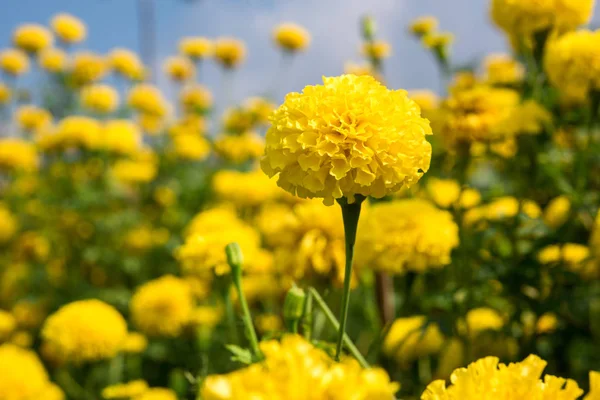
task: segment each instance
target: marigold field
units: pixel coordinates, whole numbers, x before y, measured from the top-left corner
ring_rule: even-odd
[[[446,84],[440,93],[387,88],[385,63],[395,44],[381,39],[372,16],[360,21],[362,64],[347,64],[344,73],[307,84],[302,92],[286,94],[284,101],[256,96],[221,111],[214,100],[228,95],[209,92],[200,72],[207,63],[219,64],[226,82],[242,67],[249,51],[241,38],[185,37],[155,72],[135,52],[117,46],[106,55],[84,50],[88,33],[85,21],[65,13],[53,16],[47,25],[22,24],[13,32],[11,48],[0,50],[0,400],[188,399],[207,400],[600,400],[600,337],[600,32],[587,28],[594,10],[594,0],[489,0],[490,19],[510,43],[511,54],[490,54],[468,68],[455,65],[452,52],[453,34],[442,30],[434,15],[416,19],[396,41],[419,41]],[[311,33],[296,23],[283,23],[273,28],[272,41],[289,64],[311,45]],[[153,84],[156,73],[168,75],[170,90]]]

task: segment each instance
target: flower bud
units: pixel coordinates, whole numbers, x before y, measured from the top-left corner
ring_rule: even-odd
[[[234,242],[228,244],[225,248],[226,255],[227,257],[227,261],[231,269],[233,275],[241,275],[241,272],[244,261],[242,251],[238,243]]]
[[[303,289],[296,287],[292,287],[288,292],[284,301],[283,316],[286,321],[293,321],[298,320],[302,317],[306,295]]]
[[[373,17],[369,15],[367,15],[362,18],[362,28],[363,36],[365,40],[370,41],[374,39],[376,32],[377,27],[375,21]]]

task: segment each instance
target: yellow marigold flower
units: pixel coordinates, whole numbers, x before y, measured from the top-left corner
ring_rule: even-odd
[[[363,44],[362,49],[362,54],[367,57],[371,58],[375,60],[381,60],[387,58],[391,55],[391,46],[388,42],[382,41],[370,41],[372,42],[367,42]]]
[[[304,50],[310,44],[311,36],[305,28],[295,23],[282,23],[276,27],[273,33],[273,38],[276,44],[286,51],[294,53],[293,52]]]
[[[127,325],[125,320],[115,308],[99,300],[91,299],[72,302],[60,308],[45,321],[41,334],[43,341],[57,350],[63,359],[77,364],[87,362],[97,361],[114,357],[120,349],[127,335]]]
[[[203,400],[231,400],[256,398],[273,399],[292,399],[319,398],[331,400],[353,399],[358,400],[391,399],[398,390],[400,385],[391,382],[386,372],[380,368],[362,369],[355,360],[349,359],[337,364],[323,351],[316,348],[302,337],[295,335],[283,336],[281,342],[267,341],[259,344],[266,359],[259,364],[254,364],[226,375],[210,375],[203,383],[200,393]]]
[[[17,328],[17,323],[13,315],[6,311],[0,309],[0,344],[8,340],[13,332]]]
[[[571,30],[589,22],[593,13],[594,0],[492,0],[491,9],[491,15],[494,22],[511,37],[517,37],[530,38],[536,32],[552,30],[554,28],[561,30]]]
[[[181,54],[186,56],[196,61],[200,60],[205,59],[212,56],[214,51],[214,47],[213,43],[210,39],[203,37],[184,37],[179,43],[179,50]]]
[[[553,118],[552,114],[545,108],[534,100],[529,99],[525,101],[515,108],[509,118],[505,122],[504,120],[503,128],[505,132],[511,132],[515,134],[536,134],[541,133],[545,126],[551,123]]]
[[[426,316],[414,316],[410,317],[402,318],[397,319],[393,322],[383,343],[383,352],[387,355],[397,360],[402,363],[410,362],[418,358],[438,353],[441,349],[444,342],[444,337],[436,323],[427,323]]]
[[[600,90],[600,64],[597,60],[600,56],[600,31],[593,31],[583,30],[566,34],[550,41],[545,52],[544,67],[550,82],[559,89],[561,93],[567,101],[581,103],[586,102],[590,91]]]
[[[116,110],[119,104],[119,93],[112,87],[105,84],[93,84],[83,88],[81,92],[81,101],[83,106],[88,109],[100,113],[110,113]]]
[[[69,116],[60,121],[54,132],[41,134],[38,138],[40,147],[46,150],[63,149],[74,147],[76,148],[95,149],[100,145],[101,126],[99,122],[91,118],[80,116]]]
[[[210,153],[210,144],[205,138],[199,135],[191,133],[182,133],[172,137],[173,147],[175,153],[180,159],[195,161],[201,161],[206,159]]]
[[[176,394],[173,390],[164,388],[151,388],[139,396],[135,397],[134,400],[179,400]]]
[[[214,328],[223,318],[223,312],[220,307],[208,306],[201,306],[195,308],[192,312],[190,318],[190,324],[193,326],[210,330]]]
[[[237,225],[240,221],[235,211],[232,207],[223,206],[199,212],[190,222],[186,228],[185,235],[187,237],[202,233],[215,233],[220,231],[224,226]]]
[[[145,335],[135,332],[129,332],[122,346],[121,351],[125,353],[133,354],[137,354],[141,353],[145,351],[148,345],[148,341]]]
[[[596,400],[600,399],[600,372],[592,371],[590,371],[589,374],[590,386],[590,390],[589,394],[585,396],[583,400]]]
[[[562,259],[570,268],[572,270],[576,272],[582,266],[582,262],[588,259],[591,253],[589,247],[580,244],[574,243],[565,243],[562,247],[561,253]]]
[[[436,17],[432,16],[422,16],[412,21],[409,28],[410,32],[419,37],[433,33],[438,27],[439,22]]]
[[[400,274],[410,270],[420,272],[430,268],[438,268],[451,262],[451,251],[459,245],[458,228],[452,217],[451,213],[437,208],[428,201],[421,199],[407,199],[375,204],[368,210],[362,223],[359,227],[357,246],[357,265],[396,274]]]
[[[476,338],[479,334],[490,330],[497,331],[502,329],[504,325],[504,320],[500,314],[495,310],[490,308],[483,307],[472,309],[467,312],[466,319],[468,333],[472,338]]]
[[[196,73],[194,64],[188,59],[184,57],[178,56],[174,56],[169,58],[165,61],[164,66],[165,71],[169,77],[173,80],[177,82],[181,82],[186,81],[192,78]]]
[[[422,41],[423,46],[429,49],[445,49],[454,42],[454,34],[447,32],[443,32],[441,33],[431,33],[423,36]]]
[[[460,207],[465,209],[469,209],[476,206],[480,204],[481,200],[481,195],[479,191],[475,189],[469,188],[465,188],[461,193],[459,198],[458,203]]]
[[[67,65],[68,60],[67,55],[63,50],[54,48],[49,48],[40,52],[38,56],[38,62],[40,66],[44,69],[49,72],[55,73],[64,71]]]
[[[431,146],[424,137],[431,133],[429,122],[421,117],[419,108],[403,90],[390,91],[370,76],[344,75],[336,78],[323,78],[325,85],[307,86],[302,93],[290,93],[283,104],[273,114],[271,127],[267,133],[267,143],[261,166],[268,176],[278,176],[278,185],[287,191],[302,198],[323,198],[325,203],[331,205],[337,199],[345,197],[352,203],[355,195],[382,197],[414,183],[428,170],[431,156]]]
[[[13,44],[17,47],[29,53],[35,53],[53,45],[53,37],[50,31],[43,26],[36,24],[25,24],[18,27],[13,34]]]
[[[125,119],[117,119],[107,121],[102,128],[102,137],[99,145],[100,149],[110,152],[125,155],[133,154],[140,148],[142,140],[142,135],[137,125],[129,120]]]
[[[34,144],[20,139],[7,137],[9,138],[0,138],[0,169],[17,170],[33,171],[37,170],[39,163],[38,154],[34,145]]]
[[[430,178],[427,182],[427,191],[429,196],[437,206],[444,208],[448,208],[454,205],[459,198],[461,191],[459,183],[455,180],[447,179]]]
[[[559,262],[561,258],[561,250],[560,246],[556,245],[550,245],[545,247],[538,252],[537,257],[538,261],[543,264],[547,264]]]
[[[166,115],[167,109],[167,105],[162,93],[158,88],[150,84],[143,83],[135,86],[129,91],[128,98],[128,105],[138,111],[145,114],[160,116]]]
[[[275,108],[275,104],[263,97],[250,97],[244,101],[244,107],[246,111],[250,116],[253,122],[258,124],[267,123],[271,114]]]
[[[102,390],[102,398],[106,399],[110,399],[137,398],[149,390],[147,382],[143,380],[136,380],[125,383],[113,385],[107,387]]]
[[[87,31],[85,24],[81,20],[74,16],[66,13],[60,13],[52,18],[50,24],[54,32],[59,39],[66,43],[77,43],[86,39]]]
[[[5,207],[1,202],[0,204],[0,243],[5,243],[13,237],[17,230],[18,226],[18,221],[15,216],[11,213],[9,209]]]
[[[209,89],[201,85],[196,84],[185,87],[181,92],[180,97],[180,101],[186,113],[204,113],[212,107],[213,101],[213,96]]]
[[[119,160],[111,168],[112,173],[115,178],[122,183],[127,184],[147,183],[153,180],[157,172],[157,167],[155,161],[141,160]]]
[[[433,92],[429,90],[409,90],[409,96],[421,109],[422,113],[433,111],[438,107],[439,103],[439,97]]]
[[[283,322],[280,316],[275,314],[261,314],[256,317],[255,323],[257,328],[259,332],[265,333],[281,331],[283,328]]]
[[[71,63],[70,70],[71,73],[70,78],[72,84],[77,87],[94,82],[102,78],[106,74],[108,67],[107,60],[102,56],[92,52],[86,51],[84,52],[76,53],[73,58]]]
[[[525,70],[522,64],[521,64],[512,57],[506,54],[493,54],[486,57],[484,61],[485,74],[485,78],[488,83],[494,85],[508,85],[515,84],[523,80],[525,74]]]
[[[264,153],[265,146],[264,139],[254,132],[252,131],[248,131],[238,135],[221,134],[215,139],[214,144],[216,152],[222,157],[234,163],[240,164],[257,158]]]
[[[29,60],[27,56],[23,51],[16,49],[7,49],[0,52],[0,68],[6,73],[10,75],[17,76],[21,75],[25,73],[29,70]]]
[[[543,382],[540,378],[547,363],[535,355],[530,355],[524,361],[507,365],[499,363],[499,359],[495,357],[486,357],[472,363],[466,368],[455,369],[450,378],[451,385],[447,387],[445,380],[439,380],[432,382],[421,396],[421,400],[476,400],[513,399],[547,399],[576,400],[583,392],[577,385],[576,381],[545,375]]]
[[[133,52],[127,49],[119,48],[114,48],[108,56],[108,61],[112,69],[119,74],[131,80],[141,80],[144,78],[145,72],[144,66],[138,56]]]
[[[536,324],[536,330],[537,334],[543,334],[550,333],[555,331],[558,325],[558,320],[556,314],[551,312],[541,315]]]
[[[155,189],[153,196],[155,200],[159,204],[164,207],[168,207],[174,204],[177,200],[177,195],[175,191],[171,187],[165,186],[160,186]]]
[[[26,131],[35,132],[49,125],[52,121],[52,115],[46,110],[33,105],[25,105],[18,108],[16,112],[16,118],[20,128]]]
[[[544,210],[543,218],[545,223],[550,227],[556,229],[563,225],[568,219],[570,214],[571,208],[571,203],[568,197],[564,195],[561,195],[551,200],[548,204]]]
[[[50,382],[47,372],[35,352],[21,348],[12,344],[4,344],[0,346],[0,377],[0,398],[4,399],[19,400],[36,400],[40,399],[49,400],[65,400],[64,394],[60,388]]]
[[[9,102],[12,94],[10,88],[6,85],[4,83],[0,82],[0,105],[2,105]]]
[[[485,206],[485,217],[489,220],[496,221],[505,219],[509,219],[515,217],[518,213],[520,208],[519,203],[517,199],[511,196],[504,196],[506,197],[501,197],[494,200]]]
[[[29,260],[34,261],[42,262],[47,260],[50,250],[50,244],[47,239],[38,232],[28,231],[20,235],[16,242],[15,249],[15,256],[22,260],[27,261]]]
[[[136,253],[143,252],[155,246],[159,246],[165,243],[166,241],[159,229],[154,230],[149,224],[142,224],[127,231],[124,237],[124,245],[127,250]]]
[[[189,322],[193,307],[193,298],[189,285],[182,279],[168,274],[160,278],[147,282],[137,288],[130,302],[130,311],[134,325],[143,333],[150,336],[178,337]]]
[[[215,44],[215,58],[223,67],[229,69],[237,66],[246,58],[246,47],[242,41],[232,38],[218,38]]]
[[[274,199],[281,193],[275,182],[268,178],[263,172],[259,170],[248,172],[243,172],[228,170],[221,170],[214,175],[213,180],[213,190],[219,199],[230,202],[239,206],[258,206]]]
[[[223,123],[223,127],[227,132],[239,134],[247,131],[252,128],[254,122],[251,114],[244,109],[240,107],[234,108],[229,108],[224,112],[222,117]]]
[[[539,218],[542,214],[542,211],[539,205],[535,202],[531,200],[524,200],[521,205],[521,211],[530,218],[535,219]]]

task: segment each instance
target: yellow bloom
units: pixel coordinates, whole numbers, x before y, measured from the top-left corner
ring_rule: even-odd
[[[479,334],[490,330],[497,331],[502,329],[504,325],[504,321],[501,315],[495,310],[490,308],[482,307],[469,310],[466,316],[466,320],[468,332],[471,338],[476,338]]]
[[[362,54],[366,56],[375,60],[381,60],[387,58],[391,55],[391,46],[388,42],[382,41],[373,41],[371,42],[367,42],[363,44],[362,50]]]
[[[560,246],[556,245],[550,245],[545,247],[538,252],[537,257],[538,261],[542,264],[546,264],[555,263],[560,261],[562,256],[561,254],[561,250]]]
[[[177,156],[182,159],[196,161],[201,161],[206,159],[210,153],[210,144],[205,138],[197,134],[191,133],[182,133],[172,137],[174,151]]]
[[[23,349],[11,344],[0,345],[0,381],[0,398],[14,400],[65,400],[64,394],[60,388],[50,382],[48,375],[43,365],[37,356],[33,351]]]
[[[186,56],[194,60],[201,60],[212,56],[214,51],[214,47],[213,43],[210,39],[203,37],[184,37],[179,43],[179,50],[181,54]]]
[[[524,67],[516,60],[510,56],[505,54],[493,54],[486,57],[484,61],[485,73],[485,78],[488,83],[494,85],[508,85],[515,84],[523,80],[525,73]]]
[[[248,172],[243,172],[227,170],[221,170],[214,175],[213,180],[213,190],[219,199],[230,202],[239,206],[258,206],[271,200],[281,194],[281,190],[277,187],[276,183],[259,170]]]
[[[542,214],[542,211],[539,205],[535,202],[531,200],[524,200],[521,205],[521,211],[530,218],[535,219],[539,218]]]
[[[4,83],[0,82],[0,106],[7,103],[11,100],[11,96],[12,94],[10,88],[6,85]]]
[[[279,315],[271,314],[261,314],[256,317],[255,323],[259,331],[263,333],[282,331],[283,327],[283,321]]]
[[[220,307],[208,306],[201,306],[195,308],[192,312],[190,318],[190,324],[195,327],[212,330],[223,318],[223,312]]]
[[[13,34],[13,44],[17,47],[29,53],[35,53],[49,47],[53,44],[53,37],[50,31],[46,28],[40,25],[34,24],[25,24],[18,27]]]
[[[0,204],[0,244],[5,243],[13,237],[17,230],[18,226],[18,221],[15,216],[11,213],[9,209],[5,207],[1,202]]]
[[[161,229],[153,229],[149,224],[142,224],[127,231],[124,237],[124,244],[126,249],[132,252],[137,253],[143,252],[155,246],[163,245],[168,239],[169,234],[164,234]]]
[[[176,337],[180,335],[185,327],[189,322],[193,307],[193,297],[189,286],[184,280],[170,275],[166,275],[160,278],[147,282],[137,288],[130,302],[130,311],[134,325],[143,333],[149,336]]]
[[[188,59],[184,57],[178,56],[174,56],[167,59],[164,64],[165,71],[169,77],[173,80],[177,82],[183,82],[188,80],[192,78],[195,74],[195,67],[193,63]]]
[[[422,16],[412,21],[409,28],[410,32],[419,37],[433,33],[437,28],[439,23],[436,17],[432,16]]]
[[[600,399],[600,372],[592,371],[590,371],[589,374],[590,386],[590,390],[589,395],[585,396],[583,400],[596,400]]]
[[[214,143],[216,152],[222,157],[235,163],[240,164],[257,158],[264,153],[265,146],[264,139],[252,131],[248,131],[238,135],[221,134],[216,138]]]
[[[142,334],[135,332],[129,332],[122,346],[121,351],[125,353],[133,354],[137,354],[141,353],[145,351],[148,345],[148,341],[146,337]]]
[[[359,227],[357,246],[357,265],[396,274],[402,274],[408,270],[421,272],[429,268],[438,268],[451,263],[451,250],[459,245],[458,228],[452,217],[451,213],[437,208],[428,201],[420,199],[407,199],[375,204],[368,210],[362,223]]]
[[[590,250],[587,246],[575,243],[565,243],[562,247],[562,251],[561,253],[563,261],[573,270],[576,271],[581,267],[583,261],[587,260],[590,256]]]
[[[38,56],[38,62],[40,66],[44,69],[49,72],[55,73],[64,71],[67,65],[67,54],[63,50],[54,48],[49,48],[40,52]]]
[[[111,168],[113,176],[122,183],[126,184],[147,183],[153,180],[157,172],[157,167],[154,161],[150,160],[119,160]]]
[[[69,116],[60,121],[54,132],[44,133],[38,136],[38,143],[42,149],[46,150],[61,149],[65,149],[73,147],[77,148],[94,149],[98,147],[100,142],[101,126],[99,122],[91,118],[79,116]]]
[[[0,169],[32,171],[36,171],[39,165],[38,153],[33,143],[27,142],[21,139],[13,138],[7,137],[9,138],[0,138]]]
[[[83,106],[88,109],[100,113],[110,113],[116,110],[119,104],[119,93],[112,87],[105,84],[93,84],[83,88],[81,92],[81,101]]]
[[[455,204],[459,198],[461,191],[460,186],[456,180],[446,179],[430,178],[427,182],[427,191],[430,197],[436,205],[442,208],[448,208]]]
[[[44,343],[56,350],[63,360],[77,364],[113,358],[118,352],[127,336],[127,325],[125,320],[115,308],[99,300],[92,299],[76,301],[63,306],[45,321],[41,334]]]
[[[209,89],[201,85],[196,84],[185,87],[180,94],[180,101],[186,113],[204,113],[212,107],[213,101],[213,96]]]
[[[454,35],[450,33],[446,32],[440,33],[433,33],[423,36],[422,42],[425,47],[429,49],[446,49],[449,45],[453,43],[454,39]]]
[[[215,58],[222,66],[228,69],[238,66],[244,59],[246,55],[246,49],[244,44],[242,41],[232,38],[218,38],[215,44]]]
[[[515,134],[539,134],[544,128],[544,127],[552,122],[552,114],[545,108],[534,100],[529,99],[520,104],[516,109],[514,109],[510,117],[505,122],[504,120],[503,129],[507,132],[511,132]]]
[[[571,203],[568,197],[564,195],[561,195],[551,200],[548,204],[544,210],[543,218],[545,223],[550,227],[556,229],[563,225],[568,219],[570,214],[571,208]]]
[[[136,124],[126,119],[107,120],[102,129],[102,137],[100,145],[99,144],[100,149],[122,155],[130,155],[135,153],[140,148],[142,140],[142,136]]]
[[[147,382],[143,380],[136,380],[125,383],[113,385],[107,387],[102,390],[102,398],[107,399],[137,398],[137,397],[148,391],[149,388]]]
[[[78,18],[66,13],[62,13],[53,17],[50,24],[54,32],[59,39],[66,43],[77,43],[86,39],[87,31],[85,24]]]
[[[129,50],[120,48],[114,48],[107,57],[111,68],[119,74],[131,80],[142,80],[145,74],[145,70],[143,65],[137,54]]]
[[[188,237],[202,233],[215,233],[221,230],[224,226],[237,225],[240,221],[236,214],[234,208],[222,206],[220,207],[202,211],[193,218],[188,225],[185,231],[185,236]]]
[[[481,195],[479,191],[475,189],[469,188],[465,188],[462,192],[459,198],[458,203],[460,207],[465,209],[469,209],[478,205],[481,201]]]
[[[20,50],[16,49],[7,49],[0,52],[0,68],[6,73],[14,76],[18,76],[26,73],[29,69],[29,60],[26,54]]]
[[[550,333],[556,330],[558,324],[558,320],[556,314],[551,312],[549,312],[540,316],[536,324],[536,333],[541,334]]]
[[[138,111],[145,114],[160,116],[166,115],[167,109],[167,102],[158,88],[150,84],[143,83],[135,86],[129,91],[128,98],[128,105]]]
[[[301,26],[294,23],[283,23],[276,27],[273,33],[273,37],[276,44],[286,51],[293,52],[304,50],[310,43],[311,37],[307,30]]]
[[[8,340],[13,332],[17,326],[16,320],[12,314],[6,311],[0,309],[0,344]]]
[[[397,319],[393,322],[383,343],[383,352],[389,356],[403,363],[410,362],[418,358],[438,353],[441,349],[444,342],[444,337],[436,323],[427,323],[426,316],[413,316],[411,317],[401,318]]]
[[[421,109],[422,113],[429,112],[434,110],[438,107],[439,103],[439,99],[437,95],[433,92],[429,90],[409,90],[409,96]]]
[[[275,104],[274,104],[269,100],[263,97],[250,97],[244,101],[244,107],[246,112],[251,118],[254,123],[260,124],[264,123],[268,123],[271,114],[275,108]]]
[[[179,400],[176,394],[173,390],[164,388],[151,388],[139,396],[137,396],[132,400]]]
[[[330,205],[337,199],[345,197],[352,203],[355,195],[382,197],[414,183],[428,170],[431,156],[431,146],[424,137],[431,133],[429,122],[421,117],[418,107],[403,90],[390,91],[370,76],[345,75],[334,78],[324,78],[324,85],[307,86],[302,93],[290,93],[283,104],[273,114],[271,127],[267,133],[265,154],[261,161],[262,170],[270,176],[278,175],[278,185],[289,192],[302,198],[323,198],[325,203]]]
[[[35,132],[49,125],[52,121],[52,115],[46,110],[33,105],[26,105],[19,107],[16,113],[16,118],[20,128],[26,131]]]
[[[75,54],[71,63],[70,70],[71,73],[70,78],[71,84],[77,87],[94,82],[102,78],[106,73],[108,68],[108,64],[104,57],[92,52],[84,51]]]

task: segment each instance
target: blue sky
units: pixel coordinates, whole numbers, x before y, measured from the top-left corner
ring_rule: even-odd
[[[305,85],[319,83],[321,76],[341,74],[345,61],[360,60],[358,50],[360,43],[358,24],[360,17],[366,13],[372,14],[378,22],[380,38],[390,41],[393,46],[393,55],[385,64],[387,84],[392,87],[409,89],[426,88],[438,90],[440,86],[439,78],[431,58],[406,32],[406,26],[413,18],[425,14],[434,14],[440,19],[441,29],[453,32],[457,38],[453,48],[454,58],[459,63],[471,62],[490,52],[506,51],[505,37],[489,22],[488,11],[489,0],[200,0],[191,3],[183,0],[155,0],[157,7],[157,53],[160,60],[176,52],[177,42],[181,37],[189,35],[202,35],[210,37],[234,36],[245,40],[249,51],[247,60],[240,70],[236,72],[232,95],[235,100],[265,92],[276,86],[279,98],[288,91],[299,90]],[[46,23],[56,12],[65,11],[84,19],[88,25],[89,33],[87,41],[78,47],[105,53],[116,46],[138,50],[136,10],[136,0],[10,0],[12,7],[4,7],[0,19],[0,47],[9,46],[11,31],[22,22]],[[274,26],[283,21],[293,21],[305,26],[312,34],[312,44],[307,52],[296,57],[286,76],[277,83],[273,80],[278,71],[280,55],[272,45],[271,32]],[[218,92],[221,82],[219,71],[214,65],[207,65],[203,73],[203,82]],[[163,88],[168,86],[164,77],[159,77],[159,83]]]

